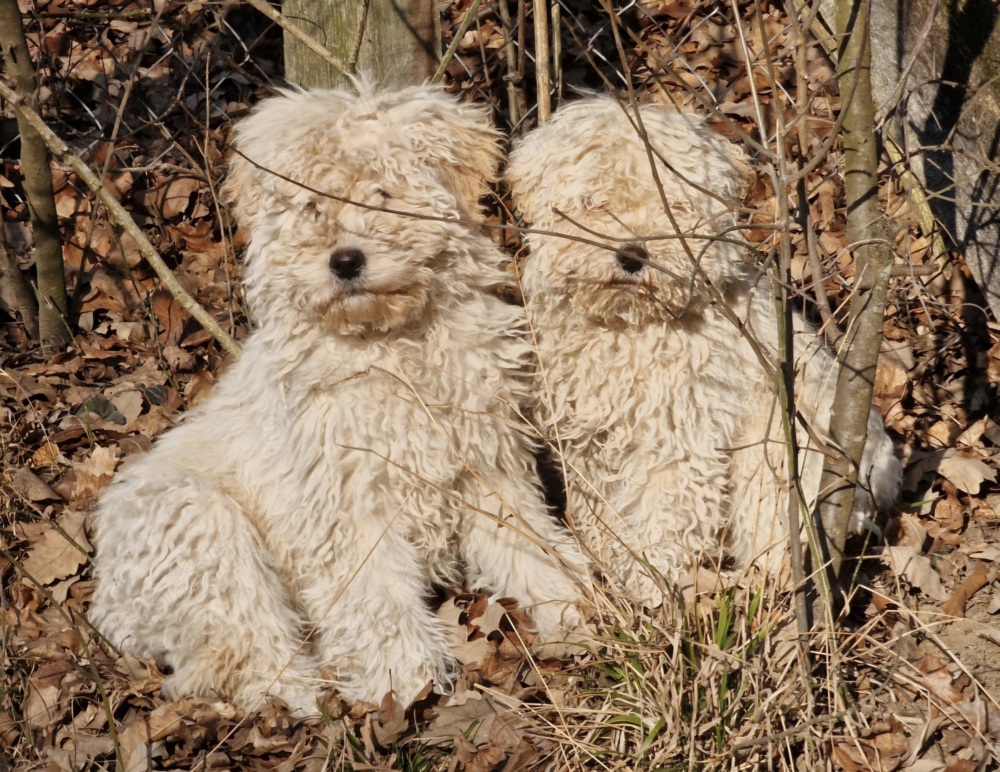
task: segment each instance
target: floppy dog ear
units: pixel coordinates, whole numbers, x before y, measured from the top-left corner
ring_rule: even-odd
[[[488,184],[497,180],[497,169],[501,153],[499,133],[492,124],[488,108],[477,104],[459,101],[435,86],[420,86],[408,89],[412,94],[412,104],[407,108],[412,110],[414,119],[410,129],[410,138],[416,150],[425,153],[429,164],[434,165],[441,175],[443,183],[456,195],[465,218],[481,220],[483,215],[480,199],[488,190]]]
[[[230,205],[237,221],[246,228],[252,228],[252,222],[269,195],[275,194],[280,185],[294,185],[281,178],[295,179],[298,171],[310,168],[314,160],[315,137],[320,135],[354,98],[349,93],[335,90],[303,90],[283,89],[275,96],[262,101],[249,115],[238,123],[233,132],[232,152],[227,177],[221,188],[223,200]]]
[[[552,204],[582,195],[576,180],[567,180],[562,170],[574,168],[588,152],[597,132],[597,127],[588,120],[589,111],[584,108],[585,103],[577,102],[563,106],[554,115],[552,121],[531,131],[515,142],[509,156],[505,175],[516,209],[528,224],[539,223],[552,214]],[[572,137],[574,141],[567,142],[566,137]],[[589,190],[593,187],[588,184],[584,186]]]
[[[721,200],[721,204],[729,206],[738,205],[747,191],[753,175],[747,156],[741,148],[713,131],[696,115],[678,112],[673,105],[657,104],[643,105],[640,114],[649,142],[657,155],[680,174],[686,184],[695,183],[712,197]]]

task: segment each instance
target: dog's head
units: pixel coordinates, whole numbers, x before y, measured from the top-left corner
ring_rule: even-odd
[[[570,302],[575,310],[606,324],[639,326],[697,311],[705,301],[701,289],[706,279],[720,287],[741,271],[741,246],[712,238],[737,239],[734,210],[748,181],[749,167],[740,149],[706,129],[701,120],[664,105],[645,105],[640,108],[641,126],[649,141],[644,141],[633,109],[605,96],[574,102],[557,111],[550,123],[528,134],[513,150],[507,172],[516,206],[531,228],[563,235],[533,233],[526,236],[531,252],[522,273],[526,298],[551,303]]]
[[[259,322],[312,323],[345,334],[392,330],[420,318],[436,296],[450,297],[496,280],[497,265],[476,265],[477,253],[469,249],[470,221],[482,220],[479,198],[495,175],[499,152],[496,133],[482,107],[461,103],[432,86],[418,86],[391,93],[369,93],[357,96],[339,90],[287,91],[263,103],[235,129],[235,150],[224,192],[241,226],[250,231],[245,279],[249,302]]]

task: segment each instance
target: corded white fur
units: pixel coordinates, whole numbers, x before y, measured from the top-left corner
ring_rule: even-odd
[[[709,281],[762,345],[763,355],[774,361],[777,337],[767,279],[753,276],[743,263],[734,212],[749,170],[742,151],[705,128],[700,120],[662,105],[643,105],[640,115],[653,152],[648,154],[633,111],[609,97],[592,97],[564,106],[549,123],[522,138],[511,154],[508,175],[516,206],[533,230],[525,237],[531,253],[522,266],[523,289],[540,356],[534,411],[566,472],[570,517],[611,580],[645,603],[659,603],[663,586],[656,574],[673,583],[690,562],[728,552],[742,564],[761,559],[773,569],[782,563],[787,502],[786,456],[772,383],[754,350],[707,289]],[[820,438],[827,434],[835,377],[833,356],[799,318],[796,333],[799,406]],[[902,470],[879,418],[872,412],[854,523],[862,528],[877,505],[888,506],[897,496]],[[818,496],[823,456],[807,448],[800,459],[805,495],[811,502]],[[645,256],[660,269],[634,261],[626,271],[615,249],[626,259]],[[806,432],[798,432],[804,448],[812,444]],[[717,235],[732,242],[705,239]]]
[[[466,584],[520,600],[531,612],[543,638],[577,624],[582,560],[577,546],[549,515],[534,479],[533,457],[516,407],[528,398],[522,374],[533,353],[525,338],[524,311],[485,291],[504,282],[503,256],[469,219],[481,219],[478,199],[498,160],[497,136],[482,109],[458,102],[432,86],[358,97],[337,91],[286,92],[265,102],[237,128],[227,192],[240,223],[250,231],[245,284],[257,325],[240,359],[222,376],[208,400],[125,469],[104,493],[96,514],[98,583],[91,612],[96,627],[122,648],[173,668],[164,693],[227,697],[248,710],[268,694],[281,698],[300,714],[316,712],[316,696],[333,685],[348,699],[378,700],[391,688],[405,705],[430,681],[446,690],[454,674],[447,630],[425,602],[433,584]],[[365,262],[354,278],[334,271],[334,251],[359,250]],[[365,208],[323,194],[397,212]]]

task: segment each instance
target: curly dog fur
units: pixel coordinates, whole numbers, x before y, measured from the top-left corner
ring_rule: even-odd
[[[557,111],[551,122],[526,136],[512,152],[508,174],[516,206],[534,230],[525,236],[530,252],[522,267],[523,288],[540,355],[534,409],[543,431],[563,461],[568,485],[569,516],[609,578],[638,599],[654,605],[690,563],[728,553],[741,564],[759,560],[774,568],[782,564],[788,489],[785,448],[774,406],[772,378],[747,338],[757,338],[762,356],[773,361],[777,346],[768,281],[747,269],[734,215],[750,170],[740,149],[708,130],[699,119],[662,105],[644,105],[637,113],[608,96],[575,101]],[[836,362],[807,325],[797,318],[798,403],[818,437],[828,436]],[[854,520],[862,528],[877,507],[890,505],[899,491],[901,469],[880,419],[872,413]],[[802,480],[807,498],[818,497],[823,457],[807,432],[800,431]]]
[[[257,326],[238,361],[221,377],[209,399],[124,470],[102,496],[96,515],[98,584],[91,613],[95,625],[120,647],[173,669],[163,688],[168,695],[221,696],[249,709],[271,694],[301,714],[316,712],[316,695],[333,686],[348,700],[379,700],[391,688],[406,705],[430,682],[447,690],[455,669],[444,624],[426,604],[432,585],[464,585],[516,598],[528,607],[543,638],[577,624],[583,561],[575,543],[548,513],[534,478],[533,458],[517,406],[528,398],[525,366],[531,359],[522,309],[502,302],[493,291],[505,282],[503,255],[481,231],[479,198],[498,163],[497,136],[482,108],[461,103],[428,85],[392,93],[286,92],[267,101],[237,127],[227,193],[237,218],[249,232],[245,285]]]

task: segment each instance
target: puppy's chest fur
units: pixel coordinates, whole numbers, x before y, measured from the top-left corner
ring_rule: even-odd
[[[574,325],[562,335],[543,336],[540,353],[550,390],[536,398],[542,402],[541,412],[550,433],[557,432],[567,448],[577,456],[610,469],[636,462],[635,453],[642,453],[642,464],[670,463],[689,460],[693,454],[704,455],[706,446],[721,449],[731,446],[737,420],[739,400],[733,398],[742,388],[741,368],[736,365],[732,341],[711,333],[725,329],[716,319],[696,317],[668,325],[657,324],[638,329],[611,330],[585,321]]]

